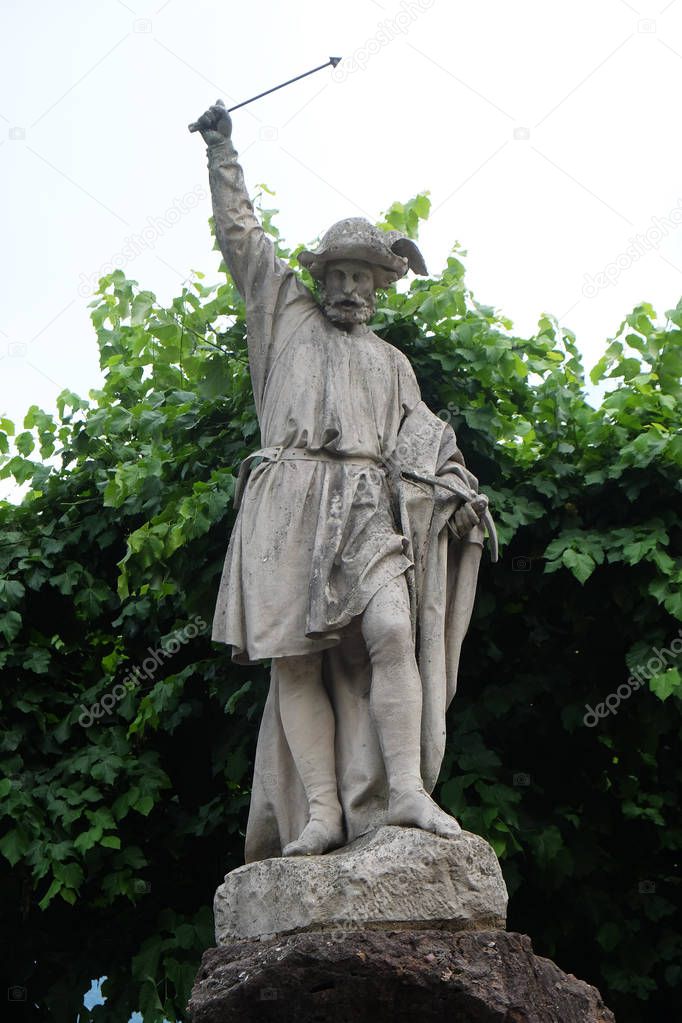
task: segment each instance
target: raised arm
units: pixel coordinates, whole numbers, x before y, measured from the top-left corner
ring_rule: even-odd
[[[228,268],[247,306],[260,300],[263,289],[268,290],[273,276],[282,274],[286,269],[276,256],[274,246],[256,217],[246,189],[242,170],[231,139],[232,129],[231,119],[222,101],[218,100],[195,122],[189,126],[190,131],[199,131],[207,145],[209,173],[217,240]]]
[[[297,325],[317,307],[315,300],[290,267],[276,256],[275,247],[256,217],[245,186],[243,174],[231,138],[231,120],[223,103],[219,101],[190,126],[190,131],[199,131],[208,147],[209,175],[217,237],[225,262],[246,304],[249,359],[255,399],[259,417],[268,374],[283,345],[297,336]]]

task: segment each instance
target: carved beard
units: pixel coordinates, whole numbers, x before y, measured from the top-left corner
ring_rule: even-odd
[[[368,297],[364,297],[355,293],[351,296],[328,292],[323,285],[320,289],[320,301],[323,312],[332,323],[342,327],[366,323],[371,319],[376,309],[376,297],[374,293]],[[350,298],[354,305],[344,305]]]

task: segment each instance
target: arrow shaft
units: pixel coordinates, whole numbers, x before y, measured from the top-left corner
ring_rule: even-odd
[[[230,113],[255,101],[263,97],[287,86],[299,80],[315,73],[331,65],[331,60],[324,64],[292,78],[289,80],[250,98],[228,109],[229,114]]]

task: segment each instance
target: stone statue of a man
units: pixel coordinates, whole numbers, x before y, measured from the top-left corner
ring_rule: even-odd
[[[238,487],[239,512],[229,544],[213,627],[213,639],[231,645],[234,659],[242,664],[272,658],[271,683],[259,735],[246,843],[246,860],[327,852],[383,824],[419,827],[446,837],[459,833],[459,824],[431,800],[445,747],[445,712],[455,690],[460,647],[470,619],[483,540],[485,500],[463,462],[451,428],[425,407],[409,359],[366,326],[375,309],[375,289],[387,287],[410,269],[427,272],[415,243],[356,218],[332,226],[315,252],[302,252],[299,259],[321,286],[319,302],[277,253],[255,216],[231,139],[231,119],[220,100],[195,122],[207,145],[216,234],[227,266],[246,304],[250,369],[263,446],[241,466]],[[436,479],[457,484],[469,500],[433,484]],[[406,480],[402,470],[431,479],[431,483]]]

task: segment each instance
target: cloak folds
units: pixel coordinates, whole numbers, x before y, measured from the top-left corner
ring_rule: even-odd
[[[406,468],[420,475],[441,477],[446,483],[464,478],[472,489],[478,490],[476,478],[466,470],[452,428],[419,402],[403,420],[395,450],[386,462],[394,483],[395,513],[412,565],[407,572],[418,666],[422,680],[421,767],[424,788],[431,794],[437,780],[445,748],[445,714],[455,692],[461,646],[471,618],[483,541],[483,528],[479,525],[459,540],[447,526],[458,505],[458,498],[431,486],[400,479],[399,471]],[[369,660],[357,617],[342,632],[339,644],[323,651],[324,682],[334,709],[336,721],[335,751],[339,796],[344,813],[348,842],[383,824],[387,808],[388,788],[378,737],[370,715],[369,698],[371,679]],[[308,821],[308,802],[284,734],[280,714],[276,661],[271,669],[271,682],[258,737],[250,810],[247,824],[245,862],[281,855],[283,846],[298,837]]]

